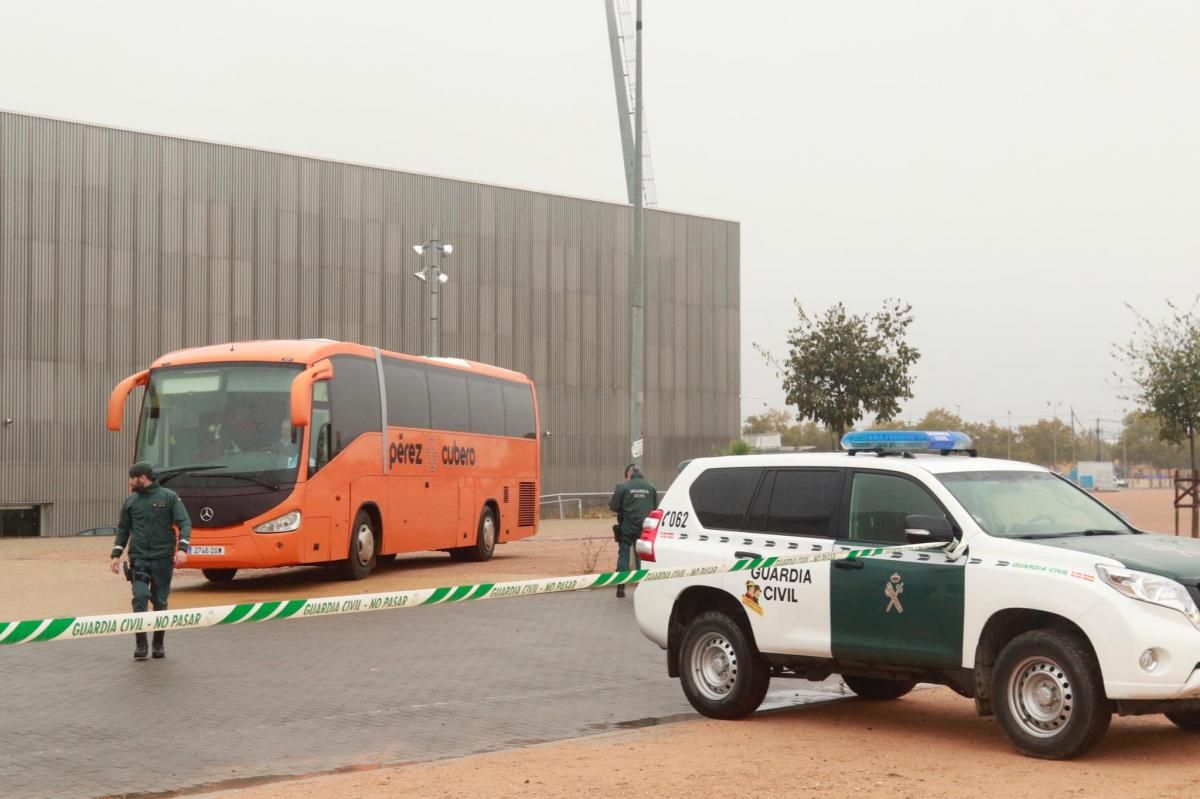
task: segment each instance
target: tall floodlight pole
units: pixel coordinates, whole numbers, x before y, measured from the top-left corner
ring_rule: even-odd
[[[643,98],[643,39],[642,0],[636,0],[636,64],[634,130],[634,247],[631,281],[632,299],[631,352],[631,454],[633,462],[640,468],[644,460],[643,430],[644,426],[644,360],[645,356],[644,329],[644,227],[643,222],[644,208],[642,182],[642,153],[643,139],[642,120]]]
[[[440,261],[442,255],[450,255],[453,251],[453,245],[442,242],[439,237],[438,229],[433,227],[426,242],[413,245],[413,250],[419,255],[426,258],[426,264],[421,271],[414,273],[414,277],[425,283],[428,288],[427,296],[429,309],[427,355],[437,358],[440,354],[440,287],[450,279],[447,274],[441,270]]]
[[[606,0],[605,6],[609,33],[612,66],[614,74],[619,125],[628,198],[631,205],[635,204],[634,138],[629,122],[631,112],[624,68],[624,58],[621,49],[621,32],[614,0]]]
[[[1053,420],[1052,430],[1051,428],[1053,447],[1052,445],[1053,457],[1052,471],[1057,472],[1057,408],[1062,405],[1062,401],[1055,402],[1047,401],[1046,404],[1052,408]]]
[[[1011,410],[1007,411],[1008,419],[1007,425],[1008,429],[1007,442],[1007,453],[1006,458],[1011,460],[1012,455],[1011,450],[1012,433],[1011,414]]]

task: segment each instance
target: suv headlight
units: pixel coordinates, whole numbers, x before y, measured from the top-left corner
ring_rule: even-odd
[[[254,531],[258,533],[279,533],[295,531],[301,527],[301,514],[298,510],[291,512],[272,520],[259,525],[254,528]]]
[[[1183,585],[1166,577],[1137,571],[1097,564],[1097,572],[1104,581],[1119,592],[1131,598],[1175,610],[1183,614],[1200,631],[1200,610]]]

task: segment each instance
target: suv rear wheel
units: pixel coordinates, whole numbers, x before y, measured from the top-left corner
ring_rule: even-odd
[[[842,678],[848,687],[859,697],[872,700],[893,700],[901,697],[912,691],[915,686],[915,682],[907,680],[872,678],[850,675],[843,675]]]
[[[1113,706],[1104,693],[1099,667],[1090,649],[1079,635],[1066,631],[1043,629],[1023,633],[1008,643],[997,658],[992,677],[992,695],[996,717],[1003,732],[1019,752],[1030,756],[1051,759],[1068,759],[1086,753],[1103,737],[1111,721]]]
[[[680,652],[680,681],[685,694],[692,706],[702,715],[720,719],[741,719],[754,712],[762,702],[769,686],[770,676],[768,667],[744,628],[721,611],[710,611],[700,615],[690,623],[685,633]]]

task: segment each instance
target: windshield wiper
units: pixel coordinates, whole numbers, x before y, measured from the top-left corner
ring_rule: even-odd
[[[226,472],[217,472],[209,476],[238,479],[253,483],[275,491],[279,490],[279,486],[256,477],[246,474]]]
[[[221,465],[193,465],[189,466],[176,467],[169,469],[160,470],[155,473],[155,477],[160,484],[164,484],[168,481],[181,474],[225,468]]]
[[[1036,540],[1080,536],[1113,535],[1125,535],[1128,531],[1101,529],[1084,529],[1086,530],[1052,533],[1037,533],[1013,536],[1013,538],[1024,540]]]
[[[198,465],[196,466],[178,467],[156,473],[160,485],[182,474],[223,469],[225,465]],[[275,491],[279,490],[279,486],[250,475],[226,472],[214,472],[210,476],[238,479],[253,483]]]

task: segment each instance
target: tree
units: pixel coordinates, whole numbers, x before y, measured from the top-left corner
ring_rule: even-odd
[[[744,422],[742,433],[747,434],[784,433],[791,427],[792,417],[790,412],[784,409],[777,409],[771,408],[761,414],[748,416]]]
[[[714,454],[719,456],[734,455],[745,455],[753,453],[753,449],[749,443],[739,438],[730,441],[726,448],[722,449],[718,448],[714,449]]]
[[[822,317],[810,316],[799,302],[795,302],[799,317],[799,324],[788,333],[788,358],[781,364],[756,343],[754,348],[777,368],[789,404],[797,408],[797,417],[822,423],[829,428],[835,449],[842,435],[867,414],[873,414],[878,422],[887,422],[900,412],[900,400],[911,399],[913,379],[910,370],[919,358],[920,352],[905,341],[906,331],[912,320],[910,305],[888,299],[883,309],[870,315],[850,315],[841,302],[828,308]]]
[[[1153,413],[1160,423],[1160,436],[1167,442],[1187,441],[1192,480],[1198,476],[1195,443],[1197,429],[1200,425],[1200,319],[1195,312],[1199,296],[1190,309],[1183,311],[1169,301],[1170,317],[1166,322],[1155,324],[1129,306],[1138,319],[1134,340],[1124,346],[1117,346],[1117,352],[1127,363],[1137,390],[1132,399]],[[1200,537],[1200,509],[1193,503],[1191,533],[1193,538]]]
[[[791,425],[782,437],[782,444],[786,447],[793,447],[798,449],[809,448],[820,451],[830,448],[831,434],[827,428],[812,421],[809,421]]]
[[[1147,465],[1159,468],[1187,468],[1187,453],[1181,446],[1162,440],[1161,427],[1157,418],[1150,411],[1134,410],[1124,415],[1121,441],[1117,444],[1121,449],[1122,456],[1127,462],[1124,466],[1127,470],[1131,464]]]

